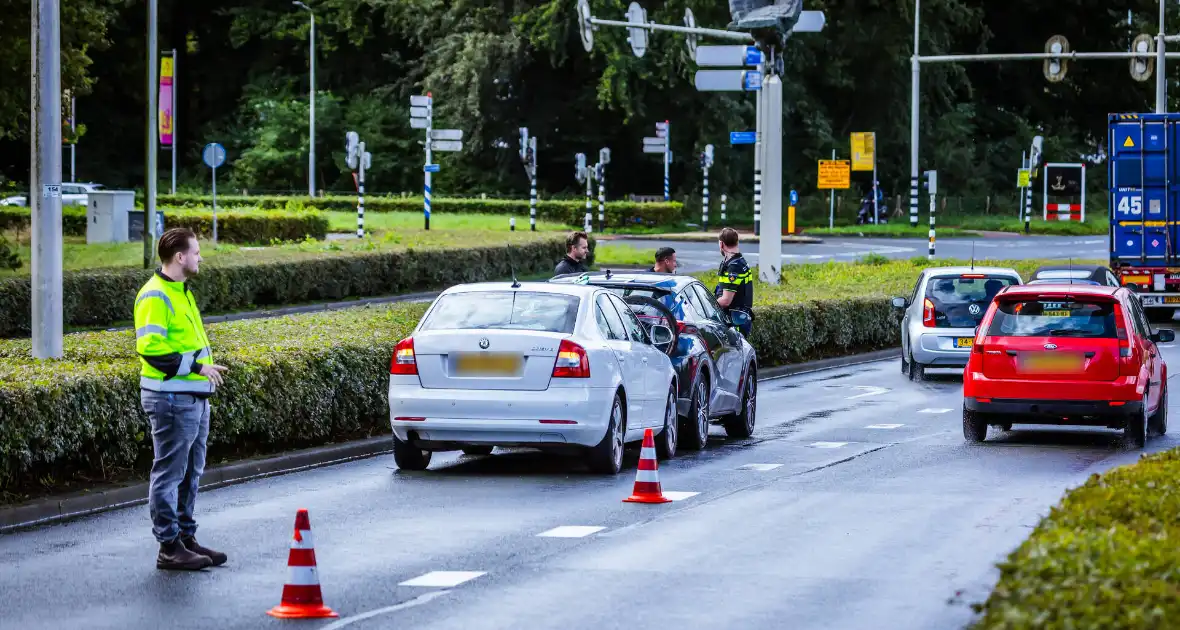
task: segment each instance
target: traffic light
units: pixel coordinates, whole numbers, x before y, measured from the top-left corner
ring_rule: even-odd
[[[522,161],[528,161],[528,156],[527,152],[529,147],[529,142],[528,127],[523,127],[519,128],[520,138],[520,145],[519,154]]]
[[[923,187],[928,193],[932,195],[937,193],[937,170],[931,170],[923,172]]]
[[[359,133],[352,131],[346,132],[346,163],[350,169],[356,169],[358,165],[359,141]]]
[[[1066,76],[1068,68],[1068,60],[1061,57],[1053,57],[1044,61],[1043,68],[1043,73],[1046,79],[1051,82],[1061,82]],[[1045,52],[1054,54],[1069,53],[1070,51],[1068,39],[1061,35],[1053,35],[1046,43],[1045,48]]]
[[[576,180],[580,183],[585,182],[587,174],[586,171],[586,156],[582,152],[575,155],[575,161],[576,169],[575,174]]]

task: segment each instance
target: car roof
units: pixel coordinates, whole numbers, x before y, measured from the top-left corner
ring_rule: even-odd
[[[1100,285],[1062,284],[1035,284],[1015,285],[1007,287],[1001,291],[999,295],[1012,296],[1024,296],[1061,295],[1065,294],[1076,295],[1111,296],[1123,288]]]
[[[647,287],[672,292],[676,292],[689,285],[700,280],[692,276],[646,271],[635,271],[617,272],[607,270],[601,271],[558,275],[549,280],[552,284],[571,284],[581,277],[586,275],[591,285],[618,287],[628,286]]]
[[[515,288],[511,281],[498,281],[460,284],[449,288],[439,294],[443,295],[457,293],[471,293],[509,291],[524,291],[576,296],[581,297],[591,294],[601,288],[595,286],[576,284],[561,284],[545,282],[519,282]]]
[[[979,274],[1012,275],[1020,278],[1019,272],[1011,268],[990,267],[982,266],[948,266],[946,267],[939,267],[927,268],[925,271],[928,277],[936,277],[955,276],[965,274]]]
[[[1094,272],[1107,269],[1106,265],[1096,264],[1076,264],[1072,265],[1064,264],[1056,265],[1044,265],[1037,268],[1033,275],[1038,274],[1043,271],[1075,271]]]

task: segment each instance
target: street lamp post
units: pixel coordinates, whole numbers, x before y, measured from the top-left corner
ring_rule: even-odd
[[[30,106],[31,173],[29,205],[31,213],[31,287],[32,357],[38,359],[59,358],[63,357],[63,304],[61,178],[62,144],[60,73],[61,45],[59,0],[35,0],[31,4],[31,63],[32,83]]]
[[[316,111],[315,102],[315,56],[316,34],[315,29],[316,25],[314,11],[303,2],[296,0],[292,4],[310,12],[310,49],[309,53],[310,63],[310,76],[309,143],[309,162],[308,185],[309,197],[315,197],[315,116]]]

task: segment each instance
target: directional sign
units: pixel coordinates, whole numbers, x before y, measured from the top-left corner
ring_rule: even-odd
[[[433,150],[446,152],[451,151],[461,151],[463,147],[462,142],[458,141],[442,140],[444,141],[435,141],[431,143],[431,149]]]
[[[762,60],[761,52],[755,46],[737,45],[723,45],[719,46],[697,46],[696,62],[698,66],[705,67],[757,66]]]
[[[695,73],[694,82],[698,91],[747,91],[751,90],[746,84],[757,85],[760,89],[761,77],[759,72],[734,69],[727,70],[700,70]],[[747,75],[754,75],[747,80]]]
[[[662,147],[666,145],[666,140],[662,137],[643,137],[643,144],[646,146],[657,146]]]
[[[415,95],[410,97],[410,103],[412,107],[425,107],[431,104],[431,97],[427,96]]]
[[[455,129],[433,129],[430,133],[432,140],[461,140],[463,136],[463,131]]]
[[[846,160],[818,160],[818,189],[846,189],[850,188],[850,161]]]
[[[666,145],[646,145],[642,148],[644,153],[665,153],[666,149]]]
[[[411,128],[416,129],[427,129],[428,125],[427,119],[423,118],[410,118]]]
[[[226,152],[223,146],[218,143],[210,143],[205,146],[203,152],[202,157],[205,164],[211,168],[217,169],[224,164],[226,157]]]
[[[669,124],[666,120],[662,122],[656,122],[655,125],[656,129],[664,131],[668,130]]]
[[[410,113],[411,117],[416,118],[425,118],[429,115],[428,108],[424,106],[420,107],[410,107]]]
[[[731,145],[756,144],[756,131],[735,131],[730,133],[730,141]]]
[[[757,71],[747,71],[744,76],[744,82],[743,86],[746,91],[756,91],[760,90],[762,82],[762,74]]]
[[[800,33],[821,32],[826,24],[826,16],[823,11],[802,11],[797,22],[792,29],[792,33]]]
[[[431,173],[436,173],[440,171],[440,165],[436,164],[428,164],[424,166],[424,172]]]

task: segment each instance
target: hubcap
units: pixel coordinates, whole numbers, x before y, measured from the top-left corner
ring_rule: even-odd
[[[756,403],[756,391],[753,379],[748,377],[746,388],[747,394],[746,415],[747,413],[746,421],[747,427],[751,428],[755,425]]]
[[[702,442],[707,439],[708,427],[708,398],[706,389],[704,383],[702,382],[698,384],[697,393],[697,430]]]
[[[665,441],[669,454],[674,452],[678,441],[676,416],[675,397],[670,395],[668,401],[664,427],[665,435]]]
[[[612,411],[612,459],[616,467],[621,467],[621,463],[623,451],[623,433],[621,427],[621,408],[617,401]]]

